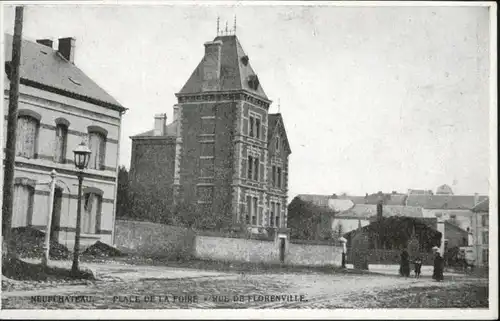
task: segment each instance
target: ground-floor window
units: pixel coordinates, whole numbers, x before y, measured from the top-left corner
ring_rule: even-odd
[[[246,198],[247,202],[246,217],[246,223],[249,224],[253,225],[257,225],[258,219],[257,220],[258,212],[258,198],[254,196],[247,196]]]
[[[34,191],[34,187],[27,185],[16,184],[14,187],[13,214],[12,221],[12,227],[23,227],[27,226],[31,224],[31,218],[33,213]]]
[[[100,226],[100,221],[102,205],[102,196],[98,194],[90,192],[91,193],[85,193],[84,200],[81,227],[81,232],[87,234],[97,234],[98,230]]]
[[[280,227],[280,222],[281,204],[278,202],[270,202],[270,209],[269,215],[270,219],[269,224],[271,227]]]
[[[484,265],[488,265],[489,259],[489,254],[488,249],[483,249],[482,252],[483,250],[482,256],[482,260]]]

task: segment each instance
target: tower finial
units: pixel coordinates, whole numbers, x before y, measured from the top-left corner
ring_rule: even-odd
[[[220,25],[220,18],[221,17],[217,16],[217,36],[219,36],[220,30],[219,23]]]
[[[278,98],[278,113],[280,113],[280,98]]]
[[[228,23],[226,20],[226,27],[225,30],[227,36],[228,34]]]
[[[234,27],[233,30],[235,36],[236,34],[236,30],[237,26],[236,21],[236,14],[234,17]]]

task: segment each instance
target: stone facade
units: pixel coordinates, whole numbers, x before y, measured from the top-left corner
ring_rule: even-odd
[[[211,229],[245,226],[252,232],[265,233],[264,227],[284,228],[287,220],[288,159],[291,152],[281,114],[269,114],[270,101],[265,94],[236,36],[220,36],[205,44],[205,55],[200,63],[177,96],[178,102],[174,107],[174,121],[166,127],[160,136],[151,131],[131,137],[133,141],[133,154],[131,164],[131,185],[133,190],[160,196],[173,208],[181,204],[195,214],[195,227]],[[153,144],[162,146],[153,151]],[[173,215],[183,215],[172,210]]]

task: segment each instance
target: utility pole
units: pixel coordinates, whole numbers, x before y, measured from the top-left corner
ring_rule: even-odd
[[[10,63],[10,78],[9,101],[5,158],[3,190],[2,217],[3,217],[2,228],[3,242],[6,242],[6,254],[11,257],[15,256],[15,252],[10,235],[11,231],[13,208],[14,178],[16,147],[17,116],[18,112],[19,87],[20,79],[20,66],[23,17],[23,11],[24,7],[18,5],[15,9],[15,22],[12,49],[12,59]]]
[[[50,249],[50,241],[51,231],[52,215],[54,202],[55,186],[57,174],[56,170],[52,170],[50,174],[51,180],[49,184],[50,188],[49,200],[48,209],[48,213],[44,244],[44,255],[42,258],[42,265],[47,266],[49,262],[50,256],[49,257]]]

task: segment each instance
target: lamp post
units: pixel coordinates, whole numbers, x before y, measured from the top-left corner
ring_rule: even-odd
[[[78,199],[77,208],[76,227],[74,248],[73,257],[73,261],[71,273],[75,276],[78,275],[79,269],[78,265],[79,263],[79,250],[80,240],[81,218],[81,210],[82,188],[83,177],[84,169],[87,168],[89,161],[91,152],[84,142],[81,142],[73,152],[74,154],[74,161],[75,165],[78,170]]]

